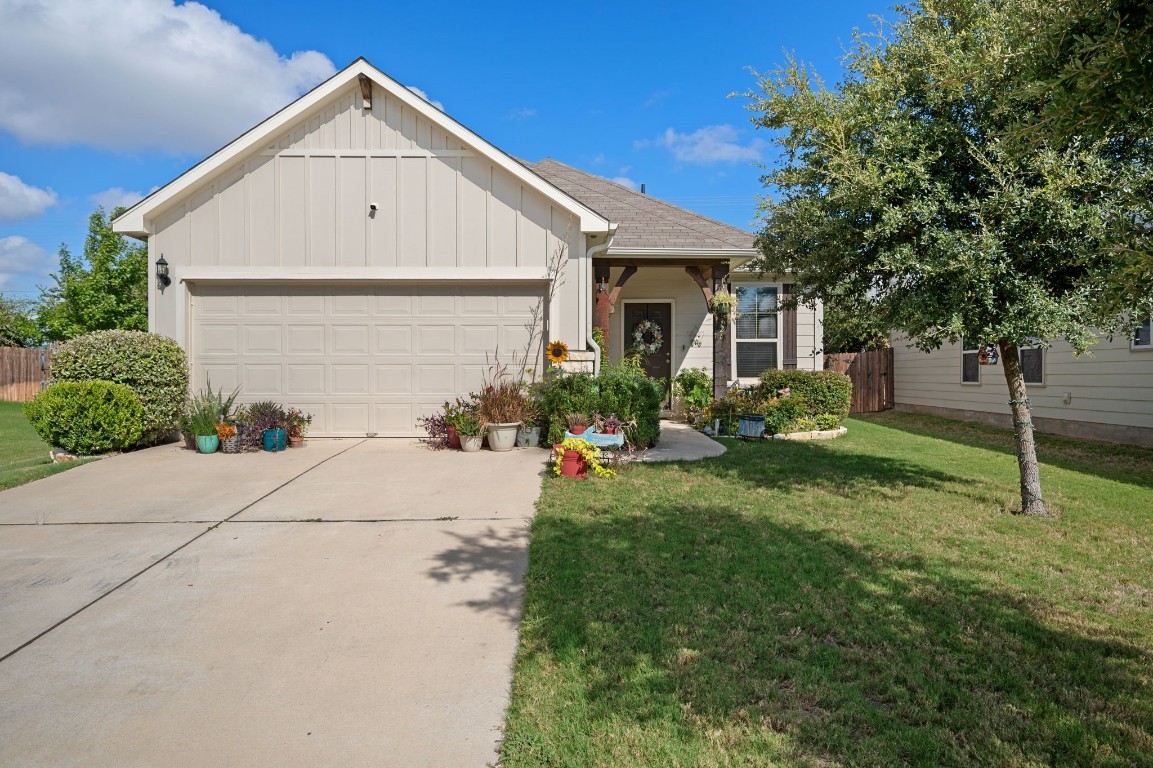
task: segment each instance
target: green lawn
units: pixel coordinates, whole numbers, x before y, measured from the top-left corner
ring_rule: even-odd
[[[1017,502],[1017,468],[1008,431],[890,412],[851,420],[847,437],[827,442],[729,442],[726,456],[696,463],[637,466],[613,480],[546,479],[533,528],[520,644],[502,754],[506,768],[553,766],[947,766],[1153,766],[1153,452],[1039,437],[1044,490],[1059,519],[1039,520],[1008,514]]]
[[[88,461],[82,460],[53,465],[49,455],[51,447],[40,438],[25,419],[22,410],[22,403],[0,401],[0,490],[13,487],[63,471]]]

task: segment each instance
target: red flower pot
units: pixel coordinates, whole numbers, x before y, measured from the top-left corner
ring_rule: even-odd
[[[571,450],[565,450],[562,458],[561,467],[561,472],[562,476],[579,479],[583,479],[587,477],[588,463],[579,451]]]
[[[587,430],[587,426],[580,425],[576,426],[569,427],[569,432],[574,435],[581,435]]]
[[[619,427],[610,427],[606,426],[603,431],[604,434],[609,435],[616,435],[618,431]]]
[[[454,426],[448,426],[447,431],[448,435],[447,440],[447,447],[451,449],[461,450],[461,443],[460,438]]]

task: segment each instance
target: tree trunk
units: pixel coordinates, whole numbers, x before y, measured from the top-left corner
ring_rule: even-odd
[[[1020,476],[1021,502],[1021,514],[1039,517],[1051,517],[1042,498],[1039,470],[1035,449],[1034,430],[1031,420],[1031,410],[1027,397],[1027,392],[1020,361],[1019,349],[1016,344],[1002,341],[999,345],[1004,373],[1008,387]]]

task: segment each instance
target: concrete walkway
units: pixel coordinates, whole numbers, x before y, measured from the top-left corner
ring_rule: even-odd
[[[279,454],[199,455],[169,446],[113,457],[0,494],[0,766],[482,766],[495,762],[515,650],[530,520],[547,454],[530,448],[502,454],[433,453],[406,441],[314,440],[305,448]]]
[[[635,461],[658,462],[687,460],[692,461],[719,456],[727,450],[725,446],[682,423],[670,421],[660,421],[661,434],[657,445],[636,455]]]

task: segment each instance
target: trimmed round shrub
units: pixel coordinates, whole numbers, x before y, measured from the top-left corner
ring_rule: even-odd
[[[24,405],[24,413],[35,430],[49,444],[76,454],[90,454],[121,450],[135,445],[141,437],[143,410],[140,400],[130,388],[121,384],[97,380],[55,383]]]
[[[54,382],[100,380],[115,382],[129,387],[137,396],[143,409],[141,433],[137,445],[148,445],[165,440],[176,431],[186,403],[188,388],[188,368],[185,354],[176,342],[162,335],[138,331],[109,330],[90,333],[65,342],[53,352],[52,373]]]
[[[794,398],[799,396],[806,406],[804,416],[815,419],[818,415],[834,415],[841,421],[848,416],[851,404],[852,388],[851,379],[845,374],[829,370],[813,371],[789,369],[770,369],[763,372],[760,377],[763,396],[772,397],[782,389],[789,388]]]

